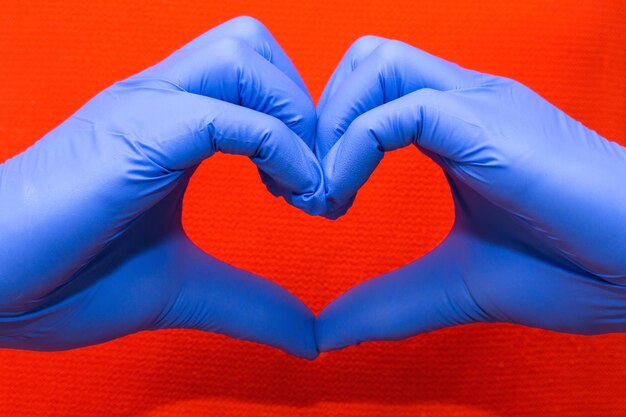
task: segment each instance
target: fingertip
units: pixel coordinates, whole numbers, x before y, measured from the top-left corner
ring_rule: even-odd
[[[261,178],[273,195],[282,195],[288,203],[312,215],[319,215],[327,212],[324,188],[324,178],[322,169],[315,155],[298,136],[279,120],[262,114],[257,114],[258,118],[264,122],[263,127],[259,128],[263,137],[257,141],[257,148],[251,158],[262,173]]]
[[[277,348],[290,355],[307,360],[315,360],[319,355],[315,331],[315,315],[302,301],[275,283],[271,283],[274,288],[272,297],[275,300],[264,301],[260,299],[256,302],[268,312],[265,325],[259,320],[258,327],[249,329],[250,333],[243,339],[259,342]],[[267,303],[263,307],[262,303]]]
[[[321,163],[324,176],[327,210],[330,217],[340,216],[346,213],[353,203],[358,191],[368,179],[383,158],[384,153],[370,129],[359,128],[360,124],[354,124],[329,151]]]
[[[348,201],[341,205],[337,205],[331,200],[330,202],[328,197],[326,203],[327,211],[323,215],[326,219],[331,220],[337,220],[347,214],[354,202],[356,196],[352,196]]]
[[[257,169],[259,173],[262,182],[266,187],[267,191],[275,197],[281,197],[284,192],[272,178],[267,174],[260,169]]]
[[[359,342],[353,339],[350,328],[346,327],[345,323],[341,322],[339,317],[326,307],[318,316],[315,323],[315,333],[318,352],[327,352],[344,348],[349,346],[358,344]]]
[[[306,309],[308,313],[305,314],[305,324],[303,327],[303,333],[299,343],[292,345],[289,350],[288,353],[297,357],[311,361],[315,360],[319,355],[319,351],[315,334],[316,330],[316,320],[315,316],[309,308],[303,305]]]
[[[313,360],[319,356],[319,352],[315,332],[315,317],[313,313],[303,302],[293,295],[275,284],[276,288],[276,293],[274,297],[282,300],[278,306],[271,307],[271,325],[273,334],[258,334],[250,339],[257,339],[261,342],[280,349],[289,354],[307,360]],[[260,328],[254,332],[261,332]]]
[[[315,332],[318,348],[320,352],[336,350],[355,345],[371,340],[379,340],[378,335],[381,326],[385,325],[385,319],[377,316],[386,309],[388,303],[393,303],[393,299],[389,300],[384,294],[379,294],[376,283],[380,283],[379,279],[370,279],[341,295],[326,306],[317,317]]]
[[[310,215],[316,216],[323,215],[328,212],[328,206],[325,193],[324,178],[321,167],[316,162],[309,165],[313,167],[312,171],[318,171],[314,174],[310,172],[310,178],[317,178],[305,186],[300,186],[299,188],[274,186],[273,189],[270,189],[271,184],[266,183],[271,192],[275,192],[283,196],[286,202]],[[275,185],[276,183],[272,180]]]
[[[297,208],[311,215],[316,216],[325,215],[327,212],[327,203],[323,191],[319,188],[313,192],[300,195],[292,194],[285,196],[287,202]]]

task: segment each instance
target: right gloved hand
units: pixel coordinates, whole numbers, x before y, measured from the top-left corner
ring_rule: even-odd
[[[314,106],[295,68],[267,30],[257,21],[246,17],[234,19],[204,34],[158,64],[101,92],[81,109],[30,148],[0,165],[0,347],[40,350],[58,350],[94,344],[146,329],[195,328],[268,344],[302,357],[313,358],[317,355],[314,333],[314,317],[308,308],[278,285],[220,262],[196,247],[186,236],[181,225],[182,198],[190,177],[199,163],[218,151],[248,156],[258,166],[271,190],[312,214],[325,211],[321,169],[312,151],[316,118]]]
[[[465,69],[400,42],[367,36],[355,44],[343,58],[320,100],[316,151],[323,164],[331,218],[339,216],[351,205],[355,194],[388,151],[413,144],[433,159],[445,171],[455,203],[456,219],[449,236],[432,252],[405,267],[358,285],[331,303],[318,317],[317,332],[319,350],[330,350],[369,340],[395,340],[443,327],[474,322],[508,322],[566,332],[589,334],[626,331],[626,148],[605,139],[567,115],[518,82]]]

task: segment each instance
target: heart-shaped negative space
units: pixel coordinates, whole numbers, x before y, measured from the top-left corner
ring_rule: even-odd
[[[428,158],[411,146],[388,154],[368,182],[360,191],[353,207],[345,216],[335,221],[310,216],[267,193],[253,164],[244,158],[218,154],[203,163],[192,179],[184,200],[183,223],[190,238],[208,253],[230,264],[273,280],[295,294],[315,312],[319,312],[332,299],[361,281],[407,264],[431,250],[443,239],[451,228],[454,216],[452,199],[442,171]]]

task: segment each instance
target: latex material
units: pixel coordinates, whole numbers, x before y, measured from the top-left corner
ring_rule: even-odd
[[[160,63],[103,91],[33,146],[0,166],[0,347],[42,350],[59,350],[98,343],[140,330],[176,327],[200,329],[272,345],[299,356],[313,358],[318,355],[313,334],[314,318],[310,310],[291,294],[269,281],[224,264],[201,251],[187,238],[181,226],[181,202],[187,183],[197,164],[217,151],[248,156],[257,164],[272,191],[282,195],[293,204],[314,213],[325,210],[320,167],[311,149],[316,119],[314,106],[294,67],[268,31],[254,19],[244,17],[231,20],[196,39]]]
[[[197,163],[218,150],[250,156],[259,166],[270,190],[310,213],[338,217],[346,208],[385,152],[414,142],[447,171],[457,206],[457,222],[449,238],[430,255],[404,269],[362,285],[334,303],[321,315],[317,330],[321,349],[332,349],[363,340],[399,338],[449,325],[480,321],[508,321],[570,332],[593,333],[623,330],[624,233],[624,191],[617,183],[624,173],[624,149],[592,133],[514,81],[468,71],[395,41],[368,37],[355,44],[331,80],[319,106],[319,131],[315,150],[324,165],[326,186],[323,191],[320,167],[310,150],[315,114],[306,90],[283,52],[259,22],[242,17],[211,31],[159,64],[106,90],[29,150],[0,166],[0,197],[9,203],[0,208],[2,235],[0,321],[1,346],[47,350],[63,349],[100,342],[139,330],[172,327],[198,328],[267,343],[304,357],[316,356],[312,314],[299,301],[272,283],[223,264],[198,250],[186,237],[180,226],[180,202],[187,182]]]
[[[447,238],[433,252],[403,268],[359,285],[329,304],[317,318],[318,347],[324,351],[372,340],[395,340],[447,326],[476,322],[509,322],[566,332],[589,334],[626,331],[626,186],[626,150],[581,125],[523,85],[509,79],[470,71],[402,43],[366,36],[352,46],[333,75],[320,101],[316,153],[322,159],[331,218],[346,212],[358,190],[387,152],[413,143],[444,169],[455,203],[456,222]]]

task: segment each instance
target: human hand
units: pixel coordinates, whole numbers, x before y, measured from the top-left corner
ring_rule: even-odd
[[[181,226],[182,197],[196,165],[217,151],[246,155],[258,166],[270,190],[309,212],[318,213],[325,209],[320,167],[309,147],[314,142],[315,108],[295,68],[267,30],[252,18],[237,18],[209,31],[156,65],[104,90],[68,119],[26,151],[0,164],[0,347],[40,350],[59,350],[94,344],[146,329],[195,328],[268,344],[299,356],[313,359],[317,354],[313,331],[315,318],[307,307],[277,284],[225,264],[204,253],[189,240]]]
[[[362,283],[329,304],[317,318],[318,346],[323,352],[370,340],[395,340],[444,327],[475,322],[508,322],[565,332],[585,334],[626,331],[626,149],[607,140],[560,111],[524,85],[509,79],[470,71],[402,43],[375,37],[365,37],[356,42],[343,58],[323,94],[318,107],[318,134],[315,150],[324,167],[329,217],[340,217],[352,203],[355,194],[387,152],[413,143],[444,169],[455,203],[455,224],[446,239],[429,254],[403,268]]]

